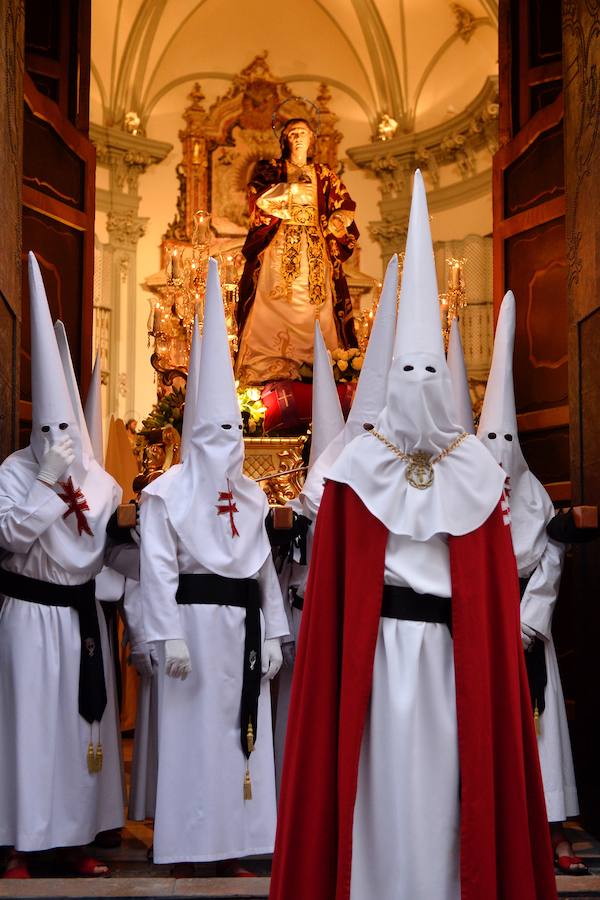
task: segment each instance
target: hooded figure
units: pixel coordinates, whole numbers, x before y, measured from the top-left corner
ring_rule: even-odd
[[[281,663],[280,638],[289,631],[265,526],[267,499],[257,484],[243,474],[244,449],[241,418],[232,370],[216,261],[210,260],[196,404],[190,442],[181,466],[172,468],[143,491],[141,509],[141,585],[145,639],[157,642],[159,665],[158,775],[154,843],[154,862],[230,860],[244,855],[272,852],[275,826],[275,787],[268,678],[274,677]]]
[[[512,542],[516,558],[522,596],[520,610],[522,638],[527,664],[534,713],[538,726],[538,744],[548,818],[551,823],[555,847],[566,839],[557,824],[579,813],[569,734],[559,671],[552,636],[552,618],[559,590],[565,548],[548,537],[546,527],[554,515],[554,507],[546,490],[529,469],[519,443],[513,380],[513,358],[516,316],[515,297],[509,290],[501,306],[495,335],[493,357],[477,435],[506,473],[506,493],[510,510]],[[561,870],[568,874],[579,874],[586,869],[568,847],[559,853]]]
[[[518,581],[502,499],[504,476],[501,469],[453,419],[450,379],[443,347],[433,253],[423,179],[415,174],[393,363],[388,379],[387,402],[371,430],[353,439],[330,470],[318,515],[292,692],[270,900],[368,900],[414,900],[480,900],[484,897],[536,900],[557,896],[550,847],[544,823],[544,802],[518,622]]]
[[[475,433],[472,407],[458,319],[454,318],[451,324],[447,356],[447,363],[450,374],[456,419],[466,433],[471,434]]]
[[[120,500],[121,490],[94,459],[67,347],[63,368],[38,263],[29,253],[32,372],[32,432],[29,446],[9,456],[0,467],[0,546],[3,552],[0,573],[0,591],[5,597],[0,614],[0,754],[0,842],[24,852],[56,847],[74,847],[90,843],[98,832],[123,825],[118,743],[111,667],[104,618],[94,596],[94,579],[104,564],[107,521]],[[106,867],[80,855],[70,858],[74,869],[81,874],[106,874]],[[23,877],[24,867],[16,863],[9,868],[8,877]]]
[[[346,422],[315,461],[308,474],[300,496],[304,514],[315,521],[319,507],[324,485],[324,477],[344,448],[353,438],[362,433],[364,422],[373,423],[385,404],[388,374],[392,359],[396,321],[398,277],[398,257],[394,254],[388,263],[380,298],[352,405]]]
[[[131,645],[131,660],[140,675],[136,714],[135,735],[131,772],[131,784],[129,797],[128,818],[138,822],[155,817],[158,749],[158,723],[157,690],[155,672],[156,652],[152,643],[147,642],[143,626],[143,604],[139,582],[128,582],[125,593],[125,606]],[[180,449],[180,460],[184,459],[189,449],[196,406],[201,343],[197,316],[194,316]]]

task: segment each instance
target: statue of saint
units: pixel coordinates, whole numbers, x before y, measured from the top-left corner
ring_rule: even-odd
[[[242,384],[260,384],[270,381],[299,378],[302,365],[313,361],[314,322],[318,317],[325,342],[329,350],[356,346],[351,300],[342,265],[352,254],[358,237],[358,230],[354,222],[355,205],[342,181],[329,167],[312,161],[316,142],[314,131],[305,119],[293,118],[286,123],[280,138],[282,151],[280,159],[261,160],[257,163],[249,186],[250,226],[243,250],[246,261],[240,284],[237,314],[239,349],[236,365],[236,375]]]

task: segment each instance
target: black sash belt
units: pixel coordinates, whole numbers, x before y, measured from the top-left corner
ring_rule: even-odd
[[[300,594],[295,593],[292,602],[292,607],[299,611],[303,611],[304,603],[304,597],[299,595]]]
[[[260,592],[257,579],[234,579],[212,574],[180,574],[176,599],[178,604],[206,604],[241,607],[246,610],[243,676],[241,699],[241,745],[246,758],[251,754],[257,735],[257,718],[261,676]]]
[[[107,701],[100,632],[95,599],[95,580],[79,585],[60,585],[32,578],[0,568],[0,592],[6,596],[46,606],[70,607],[76,610],[78,614],[81,641],[78,706],[80,715],[89,723],[101,720]]]
[[[381,612],[382,617],[422,622],[445,624],[451,632],[451,598],[444,598],[428,594],[420,594],[408,587],[389,585],[384,585]]]
[[[525,653],[525,657],[532,707],[541,716],[545,709],[545,692],[547,681],[547,671],[544,641],[536,638]],[[519,579],[520,593],[522,599],[529,581],[529,577]]]

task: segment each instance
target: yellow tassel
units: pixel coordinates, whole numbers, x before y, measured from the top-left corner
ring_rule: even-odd
[[[94,774],[95,770],[95,762],[94,749],[92,741],[88,742],[87,755],[87,764],[89,774]]]
[[[95,773],[101,773],[103,766],[103,748],[101,743],[99,742],[96,747],[95,764]]]
[[[537,701],[534,710],[534,723],[536,735],[540,736],[541,732],[541,720],[538,708]]]
[[[249,753],[252,753],[254,750],[254,737],[253,726],[251,720],[249,722],[247,732],[247,748]]]
[[[249,770],[248,764],[247,764],[244,782],[243,790],[244,800],[252,800],[252,787]]]

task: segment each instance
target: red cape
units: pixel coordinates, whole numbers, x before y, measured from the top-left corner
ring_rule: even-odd
[[[353,818],[362,735],[369,702],[380,613],[387,531],[349,487],[330,481],[326,485],[317,523],[292,690],[270,898],[276,900],[347,900],[350,893]],[[547,819],[519,625],[519,587],[510,533],[499,505],[484,525],[470,534],[450,538],[454,651],[461,783],[461,900],[548,900],[557,896]]]

